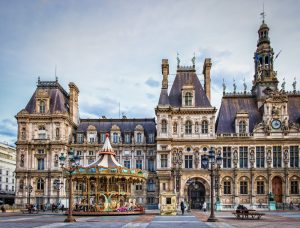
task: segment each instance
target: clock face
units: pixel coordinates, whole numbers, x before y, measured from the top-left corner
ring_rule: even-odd
[[[272,122],[272,128],[277,129],[279,129],[281,126],[281,121],[277,119],[274,119]]]

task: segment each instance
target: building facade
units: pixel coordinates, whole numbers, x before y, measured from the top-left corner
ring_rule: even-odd
[[[268,201],[268,193],[272,192],[279,207],[283,203],[300,203],[299,187],[300,181],[299,157],[300,131],[299,125],[300,113],[300,93],[296,91],[296,82],[293,83],[293,92],[285,91],[285,82],[278,88],[277,73],[274,69],[274,53],[270,43],[269,28],[263,20],[258,32],[257,48],[254,57],[255,72],[251,92],[247,92],[246,84],[243,92],[237,93],[235,84],[233,93],[226,93],[225,86],[218,116],[215,121],[216,109],[210,106],[210,73],[211,63],[210,59],[205,59],[203,68],[204,82],[204,90],[196,75],[194,64],[189,67],[181,67],[178,59],[177,73],[171,89],[168,94],[168,76],[169,68],[167,59],[162,61],[162,71],[163,77],[161,93],[156,109],[157,123],[157,174],[160,182],[159,186],[162,191],[176,191],[179,202],[183,200],[188,201],[192,208],[199,208],[204,201],[210,202],[210,177],[207,171],[201,167],[201,157],[207,153],[210,147],[214,147],[217,155],[222,155],[223,163],[216,172],[216,196],[220,201],[223,209],[228,208],[233,208],[239,204],[255,207],[267,207]]]
[[[16,148],[7,144],[3,143],[0,143],[0,201],[1,201],[5,204],[12,204],[14,203],[15,193],[15,177],[16,155]]]

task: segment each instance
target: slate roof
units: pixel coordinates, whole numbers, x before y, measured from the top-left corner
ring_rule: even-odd
[[[162,105],[168,105],[170,104],[169,100],[168,91],[167,89],[161,89],[160,97],[159,98],[159,103],[157,104]]]
[[[148,144],[148,138],[149,134],[154,134],[154,138],[156,134],[156,127],[155,118],[137,119],[133,118],[135,119],[81,119],[78,127],[77,130],[78,133],[86,133],[89,125],[92,125],[96,127],[97,133],[103,132],[104,133],[110,132],[113,125],[117,125],[120,128],[121,134],[122,139],[124,140],[124,134],[126,133],[130,133],[133,137],[136,126],[139,125],[143,126],[144,130],[144,133],[146,137],[146,141]]]
[[[211,107],[211,105],[206,95],[197,75],[194,70],[184,70],[178,70],[169,95],[169,101],[171,106],[176,107],[181,107],[182,105],[182,98],[181,91],[183,86],[186,85],[190,84],[194,86],[195,92],[195,107]]]
[[[226,96],[222,98],[221,106],[219,112],[216,123],[216,132],[217,134],[228,133],[235,133],[235,121],[236,113],[239,111],[243,110],[249,113],[249,130],[252,134],[254,126],[258,123],[262,121],[262,115],[258,109],[255,97],[249,96],[236,96],[226,97]]]
[[[300,123],[300,95],[289,95],[288,98],[288,107],[289,121],[292,122],[296,123]]]
[[[39,81],[38,84],[36,91],[35,91],[30,100],[26,106],[25,109],[31,114],[36,112],[35,107],[36,109],[36,95],[39,88],[46,89],[47,89],[48,93],[50,97],[50,113],[53,113],[57,111],[60,112],[69,112],[68,108],[69,100],[69,96],[67,93],[60,85],[57,81],[50,82],[46,81]]]

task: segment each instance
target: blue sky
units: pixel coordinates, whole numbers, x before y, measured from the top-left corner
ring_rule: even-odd
[[[192,0],[178,1],[156,0],[151,1],[137,0],[133,1],[53,0],[28,1],[0,0],[0,108],[0,141],[6,141],[12,144],[16,141],[17,126],[14,116],[25,107],[35,89],[38,76],[43,80],[55,80],[55,65],[59,81],[67,90],[69,81],[75,82],[80,90],[79,104],[81,118],[96,118],[103,115],[114,118],[119,116],[119,104],[123,113],[130,117],[155,117],[154,109],[158,101],[162,76],[160,67],[161,59],[168,58],[170,65],[170,86],[176,72],[176,55],[178,51],[182,65],[190,65],[194,52],[196,56],[196,64],[200,79],[202,80],[202,66],[204,58],[208,57],[212,58],[212,104],[219,109],[221,97],[223,77],[227,85],[227,91],[231,91],[234,77],[239,91],[244,89],[242,85],[244,77],[250,91],[253,75],[253,55],[256,48],[257,31],[261,23],[260,13],[264,2],[266,14],[266,21],[270,28],[271,43],[275,53],[282,52],[274,64],[280,81],[285,77],[287,89],[291,89],[294,76],[300,84],[299,59],[297,55],[300,51],[300,16],[298,12],[300,1],[267,1],[248,1],[244,0],[210,1]]]

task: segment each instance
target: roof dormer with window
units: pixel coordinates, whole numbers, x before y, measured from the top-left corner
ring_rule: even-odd
[[[194,86],[192,85],[184,85],[182,88],[182,107],[194,107],[195,105],[195,101],[194,96],[195,98]]]
[[[243,110],[236,112],[235,125],[235,132],[240,135],[247,134],[249,133],[249,113],[247,111]]]

